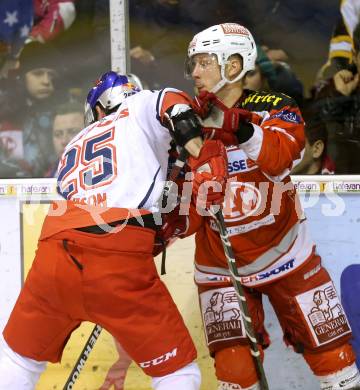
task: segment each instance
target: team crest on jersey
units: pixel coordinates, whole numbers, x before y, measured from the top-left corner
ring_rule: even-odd
[[[258,188],[253,185],[249,183],[230,181],[232,182],[228,182],[227,195],[224,201],[224,218],[226,222],[233,222],[242,220],[256,213],[260,207],[262,203],[262,198],[261,193]]]
[[[201,304],[204,324],[206,332],[207,341],[208,345],[223,340],[237,338],[245,338],[244,326],[236,294],[232,287],[228,287],[209,291],[200,294]]]
[[[298,115],[294,112],[287,110],[281,110],[281,111],[270,117],[269,119],[276,118],[278,118],[284,121],[292,123],[297,123],[297,124],[301,122],[301,119],[299,115]]]
[[[296,297],[297,302],[302,312],[306,322],[310,329],[315,346],[318,346],[326,344],[346,334],[351,332],[347,319],[339,299],[333,283],[332,281],[304,293]]]

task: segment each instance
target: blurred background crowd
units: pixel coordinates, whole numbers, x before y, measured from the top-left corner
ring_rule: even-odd
[[[139,76],[145,87],[157,89],[167,86],[177,87],[193,94],[191,83],[185,79],[183,66],[188,44],[194,34],[211,25],[227,22],[244,24],[253,34],[258,46],[257,68],[246,76],[245,85],[248,89],[282,92],[295,98],[302,110],[306,123],[306,146],[304,159],[292,174],[360,174],[360,88],[359,83],[360,61],[360,0],[291,0],[254,0],[250,2],[241,0],[129,0],[131,72]],[[65,146],[83,126],[83,109],[86,94],[96,78],[111,68],[109,0],[0,0],[0,178],[49,177],[54,176],[59,157]]]

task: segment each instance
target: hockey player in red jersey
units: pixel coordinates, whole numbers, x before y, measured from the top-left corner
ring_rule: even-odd
[[[332,281],[321,261],[311,237],[289,174],[292,168],[301,160],[304,148],[304,123],[296,102],[290,97],[280,93],[248,91],[243,89],[243,76],[255,67],[256,47],[251,33],[243,26],[233,23],[212,26],[197,34],[189,44],[186,71],[187,75],[192,78],[199,94],[194,103],[202,120],[203,130],[208,139],[221,139],[227,148],[229,174],[227,194],[223,206],[223,213],[236,259],[241,282],[245,289],[247,301],[260,348],[266,346],[268,339],[264,326],[264,314],[261,294],[266,294],[274,308],[283,330],[285,342],[302,355],[319,381],[321,389],[360,389],[360,375],[354,363],[355,357],[349,342],[351,331]],[[230,282],[229,273],[216,221],[210,217],[201,217],[196,213],[191,213],[189,234],[196,231],[195,278],[198,288],[206,338],[210,352],[215,360],[215,367],[220,389],[239,389],[254,390],[260,388],[244,330],[234,289]]]
[[[200,386],[200,372],[194,360],[196,356],[195,347],[180,315],[166,288],[158,276],[152,255],[156,228],[154,217],[159,208],[158,202],[166,177],[171,139],[191,153],[188,162],[194,174],[194,195],[201,197],[197,190],[203,182],[211,179],[218,183],[218,192],[213,192],[209,205],[221,203],[224,198],[224,185],[227,175],[227,164],[225,146],[219,141],[202,141],[200,124],[190,106],[191,100],[186,94],[174,89],[166,89],[159,91],[139,90],[125,77],[110,71],[102,76],[88,95],[86,120],[89,125],[74,138],[65,149],[58,168],[58,191],[64,200],[53,203],[43,225],[34,262],[0,340],[0,390],[33,390],[46,361],[58,362],[71,332],[84,320],[99,324],[113,335],[132,359],[152,378],[152,387],[157,390],[198,390]]]

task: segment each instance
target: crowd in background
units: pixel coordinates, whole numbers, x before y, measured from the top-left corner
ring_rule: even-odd
[[[360,58],[360,28],[357,24],[360,14],[360,1],[320,0],[316,2],[297,0],[291,2],[270,0],[239,1],[217,0],[129,0],[131,72],[139,76],[145,86],[156,90],[169,85],[194,94],[189,81],[184,79],[184,61],[187,50],[187,44],[195,33],[211,25],[227,22],[236,22],[247,26],[253,33],[258,46],[257,68],[246,75],[245,87],[254,90],[282,92],[296,99],[302,110],[306,123],[306,147],[303,161],[293,174],[360,174],[360,91],[359,84]],[[49,177],[55,174],[58,161],[64,147],[83,126],[83,104],[87,92],[97,76],[111,69],[109,0],[32,0],[2,0],[0,6],[0,178]]]

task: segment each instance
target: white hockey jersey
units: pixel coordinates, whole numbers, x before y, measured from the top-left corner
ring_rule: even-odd
[[[142,91],[126,99],[116,112],[89,126],[79,133],[67,146],[60,161],[58,169],[58,191],[66,201],[54,202],[45,221],[41,235],[42,239],[67,229],[107,223],[159,210],[157,204],[162,193],[167,173],[171,136],[169,130],[161,124],[166,110],[176,104],[190,105],[190,98],[184,93],[175,89],[165,89],[160,91]]]
[[[68,145],[61,159],[58,170],[58,190],[65,199],[83,204],[127,208],[144,208],[150,211],[156,211],[156,204],[161,194],[166,176],[171,138],[169,130],[160,123],[161,111],[166,95],[170,89],[153,92],[146,90],[129,97],[121,105],[117,112],[106,117],[81,131]]]

